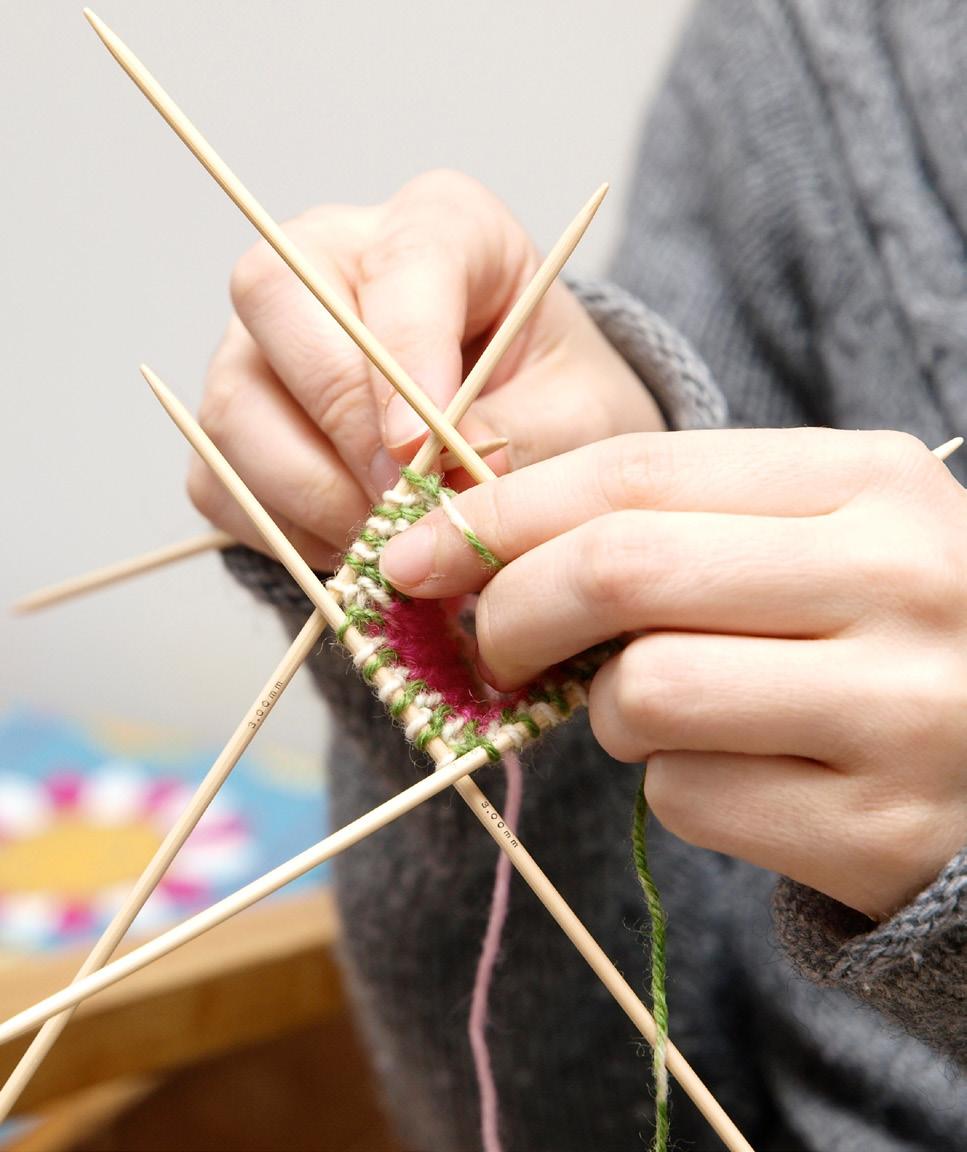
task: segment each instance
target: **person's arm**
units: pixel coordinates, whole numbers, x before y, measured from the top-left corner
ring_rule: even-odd
[[[895,268],[914,269],[919,253],[904,251],[904,238],[881,235],[868,223],[861,190],[876,179],[861,141],[844,135],[862,119],[837,120],[833,85],[851,86],[844,71],[879,57],[847,14],[842,29],[821,26],[831,15],[802,6],[725,2],[699,7],[645,129],[626,231],[613,268],[614,279],[677,326],[704,357],[728,403],[730,426],[776,427],[806,424],[906,428],[936,444],[961,429],[946,423],[932,367],[919,355],[921,306],[912,276],[898,288]],[[800,972],[815,982],[848,991],[936,1047],[966,1061],[967,860],[961,851],[907,905],[879,924],[805,885],[781,877],[773,904],[778,938]],[[957,95],[951,88],[941,108],[918,108],[923,132],[939,126]],[[913,153],[913,185],[927,204],[933,200],[919,154]],[[937,224],[924,215],[919,243],[941,245],[942,211]],[[862,82],[872,84],[871,110],[881,97],[871,73],[859,71]],[[828,49],[837,37],[842,56],[836,60]],[[903,136],[899,121],[881,129]],[[921,64],[911,43],[909,68]],[[953,458],[953,470],[963,477],[964,463]]]

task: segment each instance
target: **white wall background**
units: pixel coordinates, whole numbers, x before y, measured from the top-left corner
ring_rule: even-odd
[[[4,520],[0,605],[35,587],[197,532],[203,527],[182,492],[187,449],[142,382],[136,366],[145,359],[192,405],[196,405],[206,362],[226,319],[228,270],[254,237],[249,227],[118,69],[82,18],[80,0],[5,0],[0,66],[0,199],[4,218],[0,303]],[[98,13],[130,44],[268,208],[282,219],[323,200],[377,202],[419,171],[439,164],[466,169],[499,192],[546,248],[601,179],[611,179],[613,191],[573,263],[592,274],[603,266],[619,225],[636,127],[659,78],[690,0],[451,3],[444,0],[336,4],[315,0],[99,0]],[[40,615],[16,619],[0,613],[0,708],[19,703],[88,718],[114,717],[172,727],[208,743],[223,741],[286,648],[281,628],[206,557]],[[321,744],[320,708],[304,675],[297,678],[267,727],[266,738],[312,754]]]

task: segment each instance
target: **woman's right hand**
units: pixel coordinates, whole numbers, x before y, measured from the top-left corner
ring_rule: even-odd
[[[241,258],[232,275],[231,290],[235,313],[208,370],[200,414],[200,422],[306,560],[321,570],[337,565],[351,532],[417,449],[427,429],[266,243],[260,242]],[[297,217],[285,227],[328,282],[439,407],[444,409],[480,351],[539,265],[537,250],[502,203],[472,178],[442,170],[418,177],[378,207],[322,206]],[[511,444],[488,462],[500,473],[621,432],[660,429],[662,421],[653,400],[564,285],[555,283],[459,428],[470,443],[505,435]],[[194,458],[188,480],[189,495],[204,516],[246,544],[264,551],[261,539],[207,467]]]

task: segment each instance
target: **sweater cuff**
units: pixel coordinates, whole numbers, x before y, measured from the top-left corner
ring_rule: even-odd
[[[858,912],[789,879],[781,878],[774,893],[774,913],[778,938],[801,974],[821,985],[843,988],[899,1022],[909,1031],[967,1063],[967,847],[950,861],[934,882],[912,902],[879,926]]]
[[[627,291],[610,282],[568,278],[568,284],[608,340],[636,373],[655,399],[670,430],[725,427],[727,418],[726,401],[705,363],[680,332]]]

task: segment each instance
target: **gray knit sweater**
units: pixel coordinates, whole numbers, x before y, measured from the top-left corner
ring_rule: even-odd
[[[623,286],[579,287],[596,321],[653,390],[672,428],[724,423],[763,426],[809,424],[906,429],[935,444],[967,427],[967,6],[954,0],[711,0],[698,8],[646,131],[615,280]],[[674,1038],[759,1151],[808,1149],[826,1152],[942,1152],[967,1147],[967,1087],[957,1068],[967,1057],[967,853],[959,855],[915,902],[880,927],[807,889],[727,858],[686,846],[654,828],[654,867],[668,910],[671,1023]],[[469,997],[492,885],[496,849],[462,805],[443,795],[336,860],[335,880],[345,923],[345,967],[389,1107],[407,1148],[417,1152],[471,1152],[479,1147],[477,1100],[466,1031]],[[490,1041],[501,1098],[505,1152],[607,1152],[638,1148],[650,1127],[649,1068],[628,1022],[524,885],[516,882],[492,1001]],[[643,908],[629,856],[629,820],[640,770],[609,761],[579,718],[551,735],[530,755],[520,836],[624,973],[644,987]],[[333,820],[340,826],[426,772],[338,653],[327,646],[313,666],[337,722],[331,765]],[[310,606],[272,563],[240,548],[228,556],[233,571],[299,626]],[[674,1096],[673,1130],[678,1148],[721,1147],[682,1093]],[[477,777],[499,807],[504,795],[500,768]],[[967,457],[951,461],[962,480]]]

